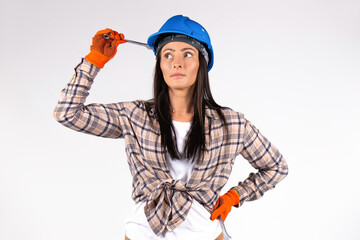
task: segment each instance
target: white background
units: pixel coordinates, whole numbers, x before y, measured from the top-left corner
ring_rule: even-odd
[[[253,202],[247,202],[239,209],[233,209],[225,223],[233,239],[328,239],[360,239],[359,147],[360,123],[360,2],[356,0],[296,0],[220,1],[132,1],[128,0],[108,1],[27,1],[1,0],[0,5],[0,102],[1,106],[0,183],[0,240],[124,239],[124,221],[133,205],[131,197],[131,178],[126,159],[123,140],[106,139],[79,133],[63,127],[53,119],[52,113],[62,90],[73,75],[73,69],[89,51],[92,37],[97,31],[108,27],[124,33],[126,38],[145,42],[170,16],[183,14],[201,23],[210,33],[215,53],[215,64],[210,73],[212,93],[219,104],[243,113],[283,154],[289,165],[289,175],[273,190],[266,193],[263,198]],[[143,47],[125,44],[119,46],[117,56],[98,74],[87,102],[107,103],[151,98],[153,69],[155,61],[153,53]],[[246,178],[253,168],[239,155],[230,178],[223,192]]]

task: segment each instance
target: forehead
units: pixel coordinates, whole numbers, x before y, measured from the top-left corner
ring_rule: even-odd
[[[168,50],[173,50],[177,51],[188,50],[190,49],[196,52],[198,52],[198,50],[193,46],[189,44],[184,42],[174,41],[175,42],[170,42],[164,45],[161,50],[162,52]]]

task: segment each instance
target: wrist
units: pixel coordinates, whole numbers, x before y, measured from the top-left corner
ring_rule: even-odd
[[[110,60],[110,58],[105,56],[99,52],[95,50],[91,50],[89,54],[85,56],[85,59],[91,63],[99,68],[103,68],[106,63]]]
[[[238,193],[235,189],[231,189],[228,191],[233,191],[235,194],[236,192],[236,194],[238,197],[239,199],[240,197]]]
[[[231,198],[232,202],[232,205],[235,206],[239,204],[240,200],[239,194],[238,194],[236,190],[232,189],[230,189],[227,193],[227,195]]]

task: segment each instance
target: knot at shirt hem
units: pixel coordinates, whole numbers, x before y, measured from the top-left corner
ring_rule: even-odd
[[[189,195],[187,191],[186,184],[180,180],[166,179],[168,180],[161,181],[150,195],[145,205],[144,210],[146,216],[149,224],[154,233],[158,236],[166,231],[171,231],[181,224],[185,219],[191,207],[192,203],[193,197]]]

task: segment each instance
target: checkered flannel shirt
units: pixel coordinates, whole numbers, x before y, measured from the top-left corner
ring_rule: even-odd
[[[200,203],[211,213],[221,190],[229,178],[235,158],[240,154],[259,172],[251,173],[248,178],[232,188],[240,195],[240,203],[237,208],[246,201],[250,201],[260,198],[267,191],[275,187],[288,173],[287,164],[280,152],[240,113],[234,111],[229,108],[222,110],[228,124],[229,136],[226,140],[224,126],[216,111],[205,107],[205,132],[206,150],[202,162],[195,165],[190,179],[187,183],[172,179],[166,159],[166,153],[161,146],[160,127],[152,108],[149,115],[145,109],[144,101],[140,100],[107,104],[94,104],[84,105],[87,96],[94,79],[100,69],[84,60],[75,69],[75,74],[73,78],[61,92],[61,97],[54,111],[54,118],[63,125],[77,131],[107,138],[124,138],[128,162],[133,179],[132,188],[132,197],[136,203],[142,201],[146,202],[144,211],[150,226],[155,234],[159,235],[166,231],[172,231],[184,221],[194,199]]]

